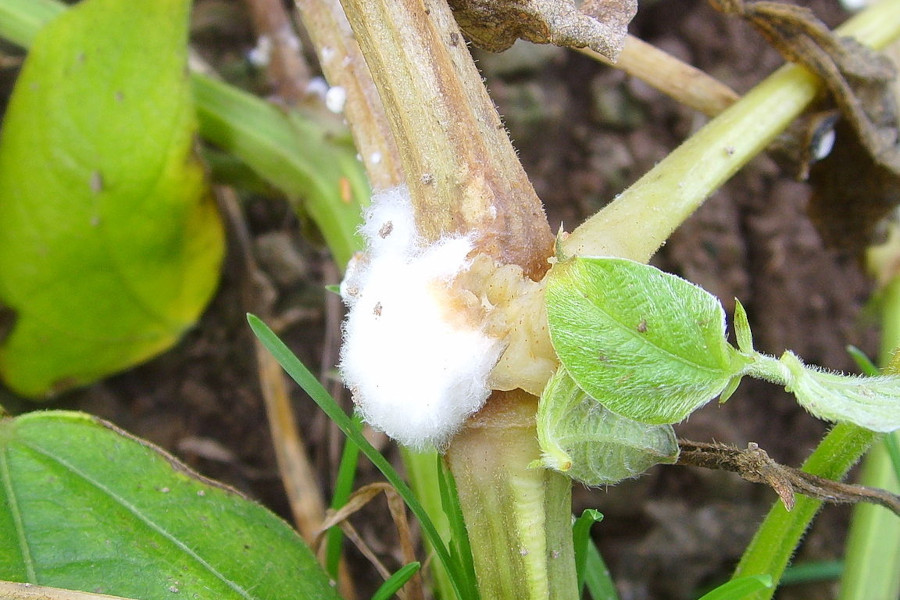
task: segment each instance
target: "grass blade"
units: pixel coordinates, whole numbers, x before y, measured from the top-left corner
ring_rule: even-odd
[[[608,568],[599,551],[593,541],[591,540],[587,547],[584,580],[589,592],[590,596],[593,600],[619,600],[619,596],[616,588]]]
[[[583,590],[585,581],[585,572],[588,556],[588,549],[591,544],[590,531],[592,525],[603,520],[603,515],[599,511],[592,509],[587,509],[577,518],[573,524],[573,543],[578,586],[578,590]]]
[[[773,588],[773,582],[771,576],[765,575],[750,575],[752,576],[741,577],[727,582],[702,596],[699,600],[742,600],[748,598],[760,591],[771,589]]]
[[[263,321],[254,315],[248,313],[247,320],[255,334],[297,384],[309,395],[344,434],[373,464],[396,490],[418,520],[424,535],[430,542],[438,558],[451,574],[451,580],[460,600],[467,599],[459,585],[466,577],[456,569],[448,550],[431,520],[408,486],[385,457],[376,450],[362,435],[349,416],[343,411],[317,379]]]
[[[383,583],[371,598],[371,600],[388,600],[408,582],[410,578],[418,572],[421,567],[421,563],[417,562],[406,564]]]

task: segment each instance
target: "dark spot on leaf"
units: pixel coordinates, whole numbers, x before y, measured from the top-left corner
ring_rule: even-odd
[[[607,356],[604,354],[600,354],[597,359],[601,362],[608,362],[609,360],[608,356]]]
[[[93,193],[97,194],[103,191],[104,187],[104,182],[102,174],[98,169],[92,172],[90,179],[90,188]]]
[[[0,305],[0,343],[3,343],[13,330],[17,320],[17,312],[8,306]]]
[[[642,319],[637,326],[637,331],[640,333],[645,333],[647,330],[647,324],[646,319]]]

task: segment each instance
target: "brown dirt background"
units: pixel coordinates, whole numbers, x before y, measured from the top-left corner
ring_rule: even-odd
[[[654,263],[717,293],[730,315],[735,296],[747,307],[758,349],[777,354],[789,347],[810,362],[837,369],[853,370],[844,345],[855,344],[874,356],[878,335],[864,309],[873,288],[852,258],[826,250],[804,213],[808,188],[780,173],[773,161],[762,155],[713,196],[664,246]],[[504,55],[475,54],[555,229],[562,223],[570,229],[615,196],[706,121],[703,117],[617,71],[563,49],[519,45]],[[289,513],[274,461],[255,370],[252,339],[240,305],[241,272],[233,245],[218,294],[202,320],[177,348],[143,366],[41,407],[68,408],[95,413],[169,450],[202,473],[232,485],[286,517]],[[595,490],[575,487],[575,509],[598,508],[606,518],[593,529],[624,600],[697,598],[702,590],[726,578],[756,526],[774,500],[774,493],[728,474],[668,466],[614,488]],[[306,364],[327,378],[333,375],[335,337],[339,335],[339,316],[322,285],[337,282],[337,269],[280,198],[243,195],[244,211],[282,335]],[[644,1],[630,31],[744,92],[783,62],[748,26],[721,16],[700,0]],[[797,466],[827,430],[776,387],[747,381],[725,406],[709,405],[677,428],[681,436],[701,441],[715,440],[742,446],[753,440],[779,461]],[[197,47],[224,75],[262,93],[261,80],[245,59],[255,40],[243,4],[233,0],[197,0],[193,29]],[[295,409],[326,494],[336,469],[341,439],[310,401],[295,390]],[[830,507],[824,511],[803,544],[796,562],[840,559],[849,509]],[[391,558],[396,552],[386,510],[379,505],[355,523],[377,551]],[[778,593],[782,599],[835,597],[833,583],[789,587]],[[803,1],[832,26],[848,15],[832,0]],[[352,550],[352,569],[365,596],[377,577]],[[363,465],[364,479],[375,475]],[[6,393],[0,401],[15,406]]]

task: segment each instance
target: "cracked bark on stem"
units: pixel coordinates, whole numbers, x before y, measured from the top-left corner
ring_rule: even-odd
[[[562,244],[563,254],[570,256],[616,256],[646,262],[681,223],[685,220],[719,187],[770,143],[815,97],[821,88],[819,79],[802,67],[790,65],[781,68],[692,136],[611,203],[572,232]],[[877,49],[885,46],[900,34],[900,0],[883,0],[858,15],[837,30],[839,34],[856,37],[860,42]]]
[[[547,269],[546,258],[551,255],[553,238],[540,202],[517,157],[447,4],[441,0],[343,0],[345,11],[368,64],[394,132],[415,209],[418,227],[426,241],[434,241],[449,233],[477,233],[477,249],[504,263],[518,263],[531,277],[538,277]]]

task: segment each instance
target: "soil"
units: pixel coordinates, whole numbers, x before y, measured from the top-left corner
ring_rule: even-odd
[[[836,369],[855,369],[844,347],[852,343],[873,356],[878,352],[876,328],[862,316],[873,289],[854,258],[826,249],[804,213],[809,189],[781,172],[771,159],[762,155],[713,196],[667,243],[654,262],[718,294],[730,315],[737,296],[748,310],[758,350],[778,354],[788,347],[810,362]],[[518,45],[503,55],[475,52],[488,84],[555,229],[562,223],[569,229],[610,200],[704,123],[706,119],[620,72],[564,49]],[[146,364],[40,408],[72,408],[96,414],[175,453],[198,471],[238,488],[288,519],[290,514],[275,464],[257,379],[253,343],[240,300],[244,275],[233,244],[218,294],[196,328],[175,349]],[[702,590],[727,578],[753,530],[776,498],[772,492],[724,473],[668,466],[608,490],[575,489],[575,511],[596,507],[606,516],[594,531],[624,600],[696,598]],[[307,365],[332,378],[340,316],[322,285],[337,282],[337,269],[280,198],[245,195],[241,199],[281,334]],[[715,76],[742,94],[783,62],[747,25],[724,17],[699,0],[648,1],[643,3],[630,31]],[[776,386],[746,382],[725,406],[707,406],[677,428],[680,436],[700,441],[718,441],[743,446],[755,441],[778,461],[797,466],[826,431],[826,425],[810,417]],[[230,0],[197,0],[194,35],[220,71],[239,74],[246,85],[260,85],[245,57],[255,42],[243,4]],[[295,390],[296,415],[326,496],[337,464],[340,439],[308,398]],[[827,507],[805,540],[796,562],[840,559],[849,510]],[[381,552],[392,553],[387,515],[358,522],[363,535]],[[778,598],[834,598],[834,582],[783,588]],[[817,0],[806,3],[831,26],[848,16],[834,0]],[[350,556],[364,597],[375,577],[356,554]],[[375,478],[369,467],[363,466],[363,478]]]

